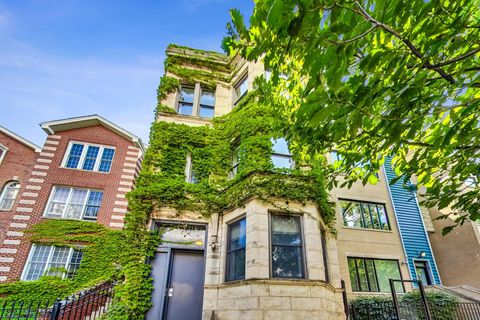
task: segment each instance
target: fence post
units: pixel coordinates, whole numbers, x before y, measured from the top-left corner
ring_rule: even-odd
[[[397,297],[396,292],[394,281],[394,279],[389,279],[390,287],[391,290],[394,307],[396,318],[398,320],[400,319],[400,312],[399,305]]]
[[[418,280],[417,282],[418,284],[422,300],[423,305],[424,303],[425,315],[427,320],[432,320],[432,318],[428,304],[428,303],[424,289],[423,284],[421,280]]]
[[[349,318],[349,308],[346,291],[345,281],[342,278],[341,283],[341,288],[343,289],[342,294],[343,301],[344,305],[344,310],[346,315],[346,319],[348,320]]]
[[[58,297],[52,308],[51,317],[50,315],[50,320],[57,320],[60,312],[61,304],[60,300]]]

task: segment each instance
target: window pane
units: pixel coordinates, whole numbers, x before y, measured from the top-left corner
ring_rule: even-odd
[[[271,222],[272,254],[272,273],[273,277],[298,278],[303,278],[303,255],[301,235],[300,219],[298,216],[278,215],[271,215]]]
[[[228,234],[227,259],[227,270],[226,279],[227,281],[243,279],[245,276],[245,257],[246,235],[246,219],[244,218],[228,226]]]
[[[210,118],[210,119],[214,117],[214,108],[208,107],[201,105],[200,104],[199,116],[205,118]]]
[[[385,292],[390,292],[390,288],[389,279],[401,279],[400,273],[397,261],[391,260],[375,260],[375,264],[380,291]],[[396,287],[398,291],[403,292],[403,286],[399,282]]]
[[[85,202],[88,191],[89,190],[81,189],[73,189],[73,192],[68,205],[66,214],[65,215],[66,218],[79,219],[81,218],[82,212]]]
[[[245,248],[246,242],[246,219],[243,219],[229,226],[230,236],[229,241],[229,246],[228,250],[229,252],[237,249],[244,248]]]
[[[66,166],[68,168],[77,168],[79,163],[80,159],[84,146],[81,144],[73,144],[70,150],[69,156],[67,161]]]
[[[93,170],[95,166],[97,156],[100,148],[95,146],[89,146],[87,150],[85,158],[82,169],[87,170]]]
[[[68,257],[70,252],[70,248],[66,247],[53,247],[53,252],[49,263],[47,269],[47,274],[51,276],[62,276],[63,274],[66,270],[66,265]]]
[[[241,98],[247,91],[248,90],[247,77],[245,77],[236,85],[235,90],[236,98],[237,100]]]
[[[354,202],[340,201],[340,205],[342,210],[342,214],[344,218],[344,225],[350,227],[360,228],[363,227],[363,223],[362,216],[359,204]]]
[[[70,192],[70,188],[60,187],[55,187],[53,196],[52,197],[47,208],[47,214],[52,215],[57,215],[61,216],[65,210],[66,205],[68,197]]]
[[[272,155],[271,158],[272,163],[275,168],[284,169],[288,169],[292,168],[292,161],[291,157],[276,155]]]
[[[184,102],[188,102],[193,103],[194,99],[194,88],[184,87],[181,88],[180,97],[180,101]]]
[[[353,258],[348,258],[348,263],[350,278],[351,285],[352,287],[352,291],[360,291],[357,280],[357,275],[355,263],[355,259]]]
[[[374,226],[372,224],[371,218],[370,216],[369,207],[367,203],[360,203],[360,207],[361,205],[364,221],[364,227],[367,228],[374,228]]]
[[[241,249],[227,254],[228,264],[227,274],[226,281],[240,280],[245,278],[245,249]]]
[[[271,140],[273,144],[273,148],[272,146],[273,153],[286,155],[290,155],[290,153],[287,141],[283,138],[278,138],[280,139],[271,139]]]
[[[215,96],[213,92],[202,91],[202,94],[200,98],[200,103],[201,105],[212,106],[212,108],[215,104]]]
[[[111,163],[112,163],[115,151],[114,149],[106,148],[104,148],[100,164],[99,169],[100,172],[109,172],[111,167]]]
[[[272,243],[276,245],[291,245],[300,246],[301,244],[300,223],[299,218],[295,216],[279,215],[272,215]]]
[[[193,104],[189,103],[187,103],[179,102],[179,104],[178,113],[182,115],[189,115],[191,116],[193,112]]]
[[[368,282],[367,280],[365,267],[364,260],[362,259],[355,259],[356,261],[358,273],[358,279],[360,286],[360,291],[369,291]]]
[[[34,245],[31,250],[33,250],[27,268],[24,278],[26,280],[37,280],[42,276],[45,271],[51,247],[43,245]]]
[[[99,211],[103,196],[103,192],[97,191],[91,191],[89,197],[85,211],[84,218],[87,219],[96,219],[97,216]]]
[[[386,212],[385,207],[384,205],[376,205],[377,213],[378,211],[379,218],[381,225],[381,229],[386,230],[390,230],[390,228],[389,226]]]
[[[0,205],[0,210],[11,210],[18,194],[20,188],[20,184],[17,182],[9,182],[4,188],[4,189],[1,194]]]
[[[368,278],[368,279],[370,286],[370,291],[375,292],[379,291],[377,281],[375,274],[375,271],[374,264],[373,260],[365,260],[366,267]]]
[[[272,273],[273,277],[288,278],[303,278],[302,248],[294,246],[276,246],[274,245],[272,249]]]
[[[68,266],[68,269],[66,277],[68,278],[72,278],[77,272],[80,266],[81,261],[83,257],[83,252],[78,250],[74,250]]]

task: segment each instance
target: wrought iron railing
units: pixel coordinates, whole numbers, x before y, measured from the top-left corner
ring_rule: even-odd
[[[392,301],[387,301],[383,302],[371,303],[358,305],[350,304],[348,308],[348,320],[424,320],[428,318],[427,317],[420,302],[399,302],[399,319],[398,319],[395,311],[395,307]],[[431,314],[432,320],[480,320],[480,303],[459,302],[453,303],[434,303],[428,302],[429,310]]]
[[[16,301],[14,302],[7,300],[0,305],[0,319],[33,320],[90,320],[97,319],[107,311],[112,302],[115,283],[107,282],[99,285],[91,289],[80,292],[62,300],[58,299],[54,301],[38,301],[34,302]]]

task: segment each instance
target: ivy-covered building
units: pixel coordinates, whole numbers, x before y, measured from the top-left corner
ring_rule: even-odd
[[[139,138],[97,114],[41,123],[41,127],[48,135],[42,148],[32,150],[31,154],[23,154],[17,145],[2,141],[5,162],[0,162],[0,170],[8,170],[11,177],[2,187],[1,202],[6,203],[6,195],[9,196],[9,208],[13,213],[1,236],[0,253],[0,282],[11,283],[20,280],[17,285],[0,284],[0,291],[4,298],[11,293],[13,301],[21,299],[31,300],[61,297],[110,278],[112,266],[103,269],[102,264],[106,259],[111,266],[113,259],[106,254],[93,253],[100,248],[92,243],[114,239],[109,230],[121,230],[124,226],[124,220],[128,204],[125,196],[132,188],[143,158],[144,146]],[[8,164],[11,158],[19,168],[23,161],[30,161],[24,173]],[[73,281],[81,263],[84,270],[77,283]],[[7,193],[12,181],[17,182],[16,193]],[[114,252],[115,243],[111,242],[109,251]],[[44,284],[38,283],[42,277],[46,277]],[[91,261],[84,264],[85,259]],[[27,145],[31,149],[36,147]],[[50,276],[52,282],[47,281]]]
[[[378,172],[379,182],[374,185],[354,185],[350,188],[336,188],[328,192],[324,185],[324,166],[339,160],[338,154],[308,156],[298,144],[281,136],[281,121],[269,105],[259,101],[254,79],[261,76],[268,79],[268,72],[260,62],[250,63],[237,56],[232,58],[218,53],[171,45],[166,51],[165,74],[160,81],[155,121],[151,130],[150,143],[135,190],[130,195],[131,211],[127,217],[127,230],[133,234],[145,223],[163,236],[151,262],[153,280],[152,305],[146,319],[292,319],[340,319],[344,317],[343,292],[350,298],[364,294],[390,292],[388,278],[407,279],[426,276],[432,284],[438,281],[435,263],[428,242],[410,250],[402,239],[410,230],[399,222],[395,213],[402,204],[401,194],[394,195],[388,185],[387,171]],[[411,290],[410,286],[399,284],[398,291]],[[418,206],[407,209],[414,215],[419,214]]]

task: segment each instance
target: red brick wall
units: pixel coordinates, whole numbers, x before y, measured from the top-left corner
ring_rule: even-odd
[[[7,135],[0,131],[0,144],[1,144],[9,149],[0,164],[0,193],[2,192],[7,182],[14,180],[20,182],[21,188],[14,205],[10,211],[0,211],[0,244],[3,243],[4,238],[17,206],[21,193],[24,189],[27,181],[36,159],[37,153],[31,148]]]
[[[127,206],[124,194],[131,190],[132,185],[139,155],[139,150],[128,140],[101,126],[96,126],[59,132],[48,137],[31,174],[27,188],[26,193],[22,193],[20,197],[25,204],[16,208],[16,218],[8,230],[14,233],[12,238],[0,247],[0,281],[11,281],[16,280],[21,276],[31,245],[24,231],[31,226],[41,221],[49,196],[54,185],[60,185],[103,190],[103,198],[96,222],[114,228],[122,228]],[[110,172],[104,173],[63,168],[61,165],[70,141],[74,141],[98,144],[115,147],[115,153]]]

